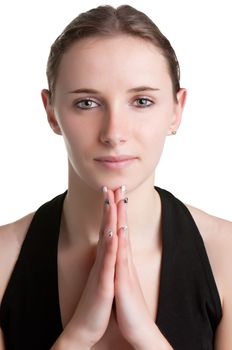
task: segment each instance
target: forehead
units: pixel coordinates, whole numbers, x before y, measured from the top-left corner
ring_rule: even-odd
[[[119,36],[105,38],[99,37],[83,39],[74,43],[63,56],[60,63],[58,75],[57,84],[61,83],[69,88],[72,83],[80,85],[83,84],[93,84],[93,81],[98,84],[106,84],[112,86],[115,84],[130,85],[132,82],[137,84],[152,83],[156,82],[160,84],[168,81],[170,84],[170,79],[166,60],[159,49],[152,43],[139,38],[126,35],[117,35]]]

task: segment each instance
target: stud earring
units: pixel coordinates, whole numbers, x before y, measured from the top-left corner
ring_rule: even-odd
[[[177,131],[176,133],[176,130],[172,130],[171,134],[172,132],[172,135],[176,135]]]

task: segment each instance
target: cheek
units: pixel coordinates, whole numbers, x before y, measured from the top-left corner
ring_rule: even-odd
[[[70,155],[72,154],[78,157],[78,154],[82,155],[82,157],[90,145],[89,144],[90,140],[93,140],[94,136],[91,134],[93,134],[93,130],[88,128],[84,128],[83,125],[67,125],[66,123],[65,128],[62,129],[63,135],[67,150]]]
[[[143,120],[143,122],[138,125],[137,126],[137,130],[143,138],[144,142],[157,145],[161,143],[162,144],[163,143],[168,131],[170,123],[171,117],[170,111],[166,110],[160,108],[160,110],[158,109],[148,117],[147,118]]]
[[[170,110],[166,109],[166,110],[163,109],[151,116],[150,120],[147,119],[143,125],[140,125],[139,132],[142,139],[143,144],[145,152],[146,152],[145,157],[147,160],[147,165],[150,167],[155,167],[159,161],[160,157],[161,157],[165,142],[168,133],[171,117]]]
[[[63,108],[59,110],[56,114],[57,119],[63,136],[67,151],[69,156],[73,155],[77,156],[83,152],[90,140],[94,138],[93,134],[95,129],[89,127],[88,123],[86,123],[84,119],[79,118]]]
[[[153,129],[151,128],[147,133],[144,139],[145,144],[145,148],[148,150],[150,159],[154,161],[156,163],[157,161],[160,157],[161,156],[165,141],[166,137],[166,133],[165,130],[167,129],[162,130],[158,129]]]

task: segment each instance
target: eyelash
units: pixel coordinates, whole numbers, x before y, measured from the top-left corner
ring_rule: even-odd
[[[74,103],[74,106],[78,108],[78,109],[85,110],[89,110],[95,108],[97,107],[88,108],[87,106],[87,108],[78,106],[78,104],[83,103],[87,102],[85,101],[96,103],[98,103],[94,101],[90,98],[85,98],[87,99],[82,99]],[[150,104],[143,106],[136,106],[141,109],[147,108],[153,105],[154,103],[155,102],[150,99],[144,97],[140,97],[135,100],[136,101],[141,100],[145,100],[149,102],[150,102]]]

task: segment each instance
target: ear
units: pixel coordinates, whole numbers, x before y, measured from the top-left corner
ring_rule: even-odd
[[[181,88],[176,95],[176,97],[177,101],[175,102],[174,109],[173,117],[168,131],[168,135],[171,135],[176,133],[178,129],[181,122],[183,112],[186,101],[187,95],[187,90],[183,88]]]
[[[46,111],[48,121],[50,126],[55,133],[59,135],[62,135],[62,133],[56,118],[53,107],[50,100],[50,92],[46,89],[44,89],[41,91],[41,95],[44,107]]]

